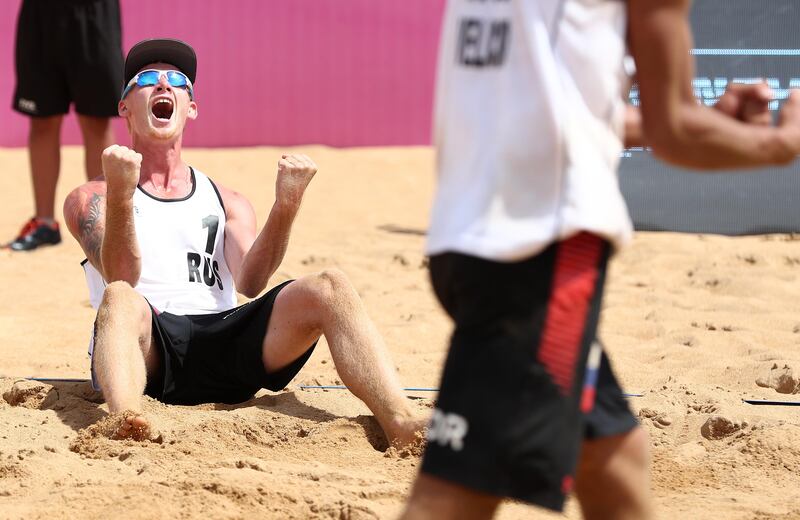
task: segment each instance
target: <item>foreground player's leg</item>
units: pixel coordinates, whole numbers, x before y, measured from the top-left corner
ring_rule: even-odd
[[[426,422],[415,417],[401,388],[400,383],[381,336],[368,316],[359,296],[344,274],[334,269],[300,279],[290,284],[279,293],[276,299],[264,344],[263,359],[267,370],[271,372],[285,367],[302,355],[321,334],[325,335],[338,373],[345,385],[371,409],[390,442],[400,445],[406,445],[414,441]]]
[[[145,438],[149,435],[149,423],[141,414],[141,400],[146,384],[148,373],[155,373],[159,360],[151,341],[151,310],[144,298],[125,282],[112,282],[106,289],[97,315],[93,365],[96,377],[111,413],[131,411],[115,436]]]

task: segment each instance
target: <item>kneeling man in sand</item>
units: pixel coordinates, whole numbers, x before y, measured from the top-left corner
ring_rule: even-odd
[[[198,117],[193,92],[197,60],[192,47],[178,40],[146,40],[132,47],[125,62],[125,82],[118,108],[130,131],[133,150],[115,144],[104,151],[102,158],[104,175],[77,188],[68,196],[64,208],[65,221],[87,256],[86,270],[93,301],[98,304],[92,347],[92,380],[101,390],[112,413],[125,413],[115,437],[148,438],[150,423],[140,412],[143,393],[166,403],[189,405],[208,402],[239,403],[252,397],[259,389],[282,390],[304,365],[322,333],[326,337],[336,367],[344,384],[372,410],[391,443],[408,444],[425,423],[413,417],[381,338],[349,280],[339,271],[331,270],[283,283],[245,305],[237,306],[236,292],[254,298],[264,289],[284,258],[292,225],[304,193],[318,167],[304,155],[284,155],[277,165],[276,198],[264,227],[257,234],[255,210],[244,196],[215,183],[181,159],[182,136],[186,121]]]

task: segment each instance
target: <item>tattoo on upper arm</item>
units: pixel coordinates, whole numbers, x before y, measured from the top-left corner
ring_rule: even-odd
[[[89,259],[95,266],[99,266],[100,256],[104,231],[104,196],[96,193],[93,193],[85,212],[79,215],[78,220],[81,244]]]

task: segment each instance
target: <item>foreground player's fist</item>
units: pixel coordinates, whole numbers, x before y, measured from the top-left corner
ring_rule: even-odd
[[[300,154],[284,154],[278,164],[278,173],[276,183],[276,198],[278,202],[293,205],[299,205],[305,190],[317,171],[317,166],[308,156]]]
[[[109,196],[117,196],[127,198],[132,198],[139,180],[139,176],[141,165],[142,155],[126,147],[117,145],[112,145],[104,150],[102,154],[102,166],[107,185]]]

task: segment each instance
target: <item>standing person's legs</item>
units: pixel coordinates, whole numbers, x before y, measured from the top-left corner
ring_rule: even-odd
[[[117,107],[122,86],[124,62],[122,53],[120,10],[118,0],[103,0],[84,5],[77,3],[69,8],[69,17],[72,21],[72,30],[80,36],[69,38],[67,54],[70,63],[64,67],[84,141],[86,175],[89,181],[101,174],[101,155],[103,150],[114,143],[112,120],[118,115]]]
[[[368,315],[357,293],[344,274],[336,270],[330,270],[296,280],[284,288],[276,297],[263,347],[263,361],[267,372],[274,372],[288,365],[304,354],[311,344],[324,334],[328,343],[338,373],[349,390],[370,408],[390,441],[403,445],[414,441],[425,422],[415,418],[404,395],[394,366],[391,361],[382,337]]]
[[[92,359],[93,371],[111,413],[126,411],[140,412],[142,396],[146,386],[148,376],[157,373],[160,360],[159,354],[152,341],[152,311],[144,298],[125,282],[113,282],[106,287],[96,318],[94,348]],[[149,423],[138,414],[128,418],[116,435],[123,437],[131,435],[146,437]]]
[[[85,154],[84,159],[87,180],[90,180],[102,174],[101,157],[102,151],[106,148],[114,144],[114,135],[111,118],[88,116],[79,114],[78,119],[82,134]]]
[[[55,195],[60,166],[60,132],[63,115],[56,115],[48,117],[31,117],[28,147],[35,206],[35,216],[40,219],[54,219]]]
[[[60,131],[63,115],[55,115],[46,117],[31,117],[28,148],[31,176],[35,206],[35,216],[25,223],[17,237],[5,246],[15,251],[29,251],[43,245],[54,245],[62,242],[59,227],[54,218],[54,201],[60,166]]]
[[[31,119],[28,142],[31,176],[34,194],[35,216],[25,224],[19,234],[8,246],[11,250],[24,251],[31,250],[45,244],[56,244],[61,241],[60,232],[54,221],[54,200],[60,165],[60,131],[62,118],[68,111],[70,102],[69,91],[58,63],[57,55],[59,50],[58,31],[53,30],[57,21],[50,9],[55,4],[24,0],[21,5],[17,26],[15,54],[16,82],[13,105],[18,112],[28,115]]]

